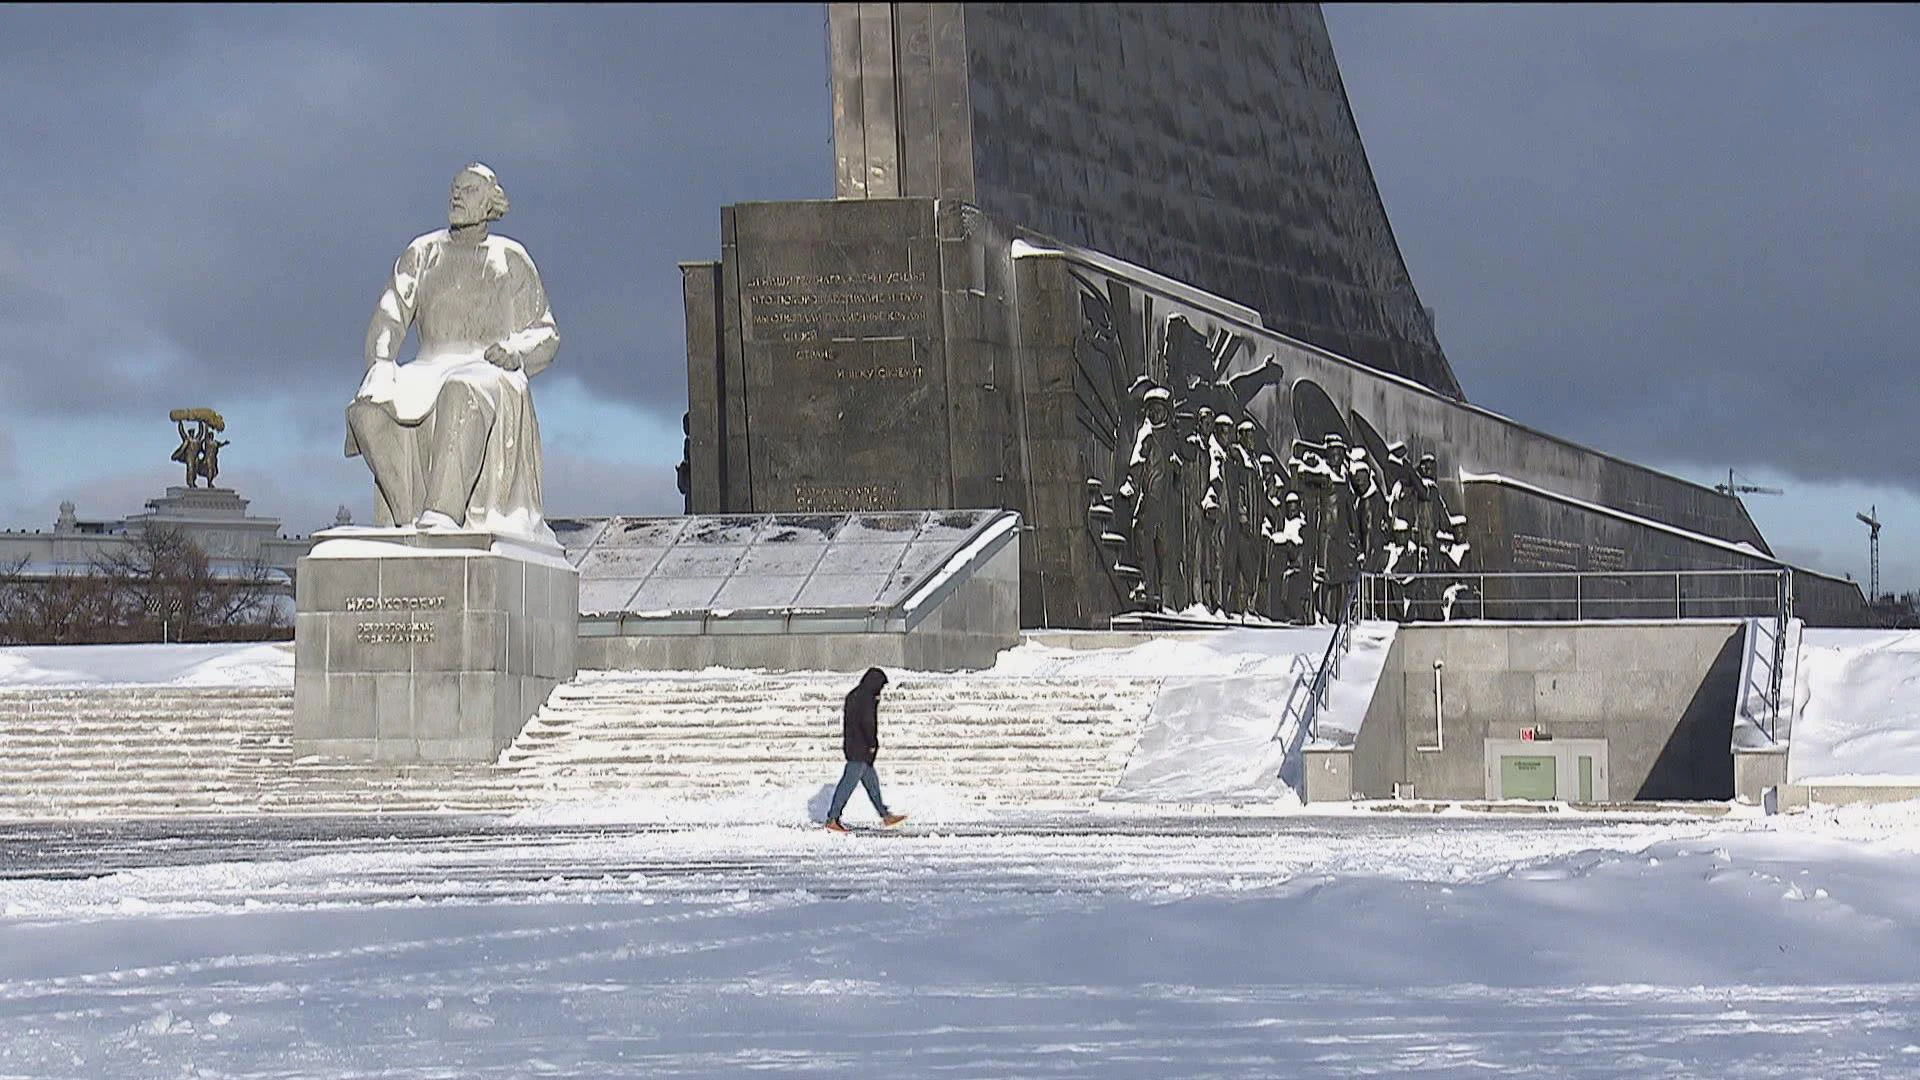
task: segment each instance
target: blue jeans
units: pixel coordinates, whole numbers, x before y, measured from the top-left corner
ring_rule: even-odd
[[[870,762],[848,761],[834,792],[827,818],[830,822],[839,820],[856,784],[864,787],[878,814],[883,818],[889,813],[883,801],[875,768]]]

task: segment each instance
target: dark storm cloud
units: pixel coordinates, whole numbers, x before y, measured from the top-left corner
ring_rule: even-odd
[[[337,452],[340,401],[360,365],[361,336],[382,277],[407,238],[441,224],[451,172],[473,157],[496,166],[514,201],[502,231],[527,243],[546,276],[564,339],[557,369],[581,376],[596,396],[636,403],[670,424],[685,404],[678,261],[717,255],[719,206],[741,200],[822,197],[832,190],[823,16],[819,5],[741,7],[66,7],[13,5],[0,14],[0,342],[0,423],[27,410],[97,424],[182,403],[283,396],[316,454]],[[1326,15],[1372,163],[1407,259],[1470,398],[1531,424],[1640,461],[1776,467],[1799,476],[1898,483],[1920,491],[1909,445],[1920,385],[1913,377],[1920,239],[1920,8],[1327,7]]]
[[[1804,478],[1891,482],[1920,492],[1912,444],[1920,391],[1914,372],[1920,311],[1920,7],[1327,7],[1325,11],[1349,94],[1400,244],[1469,398],[1546,430],[1641,461],[1774,467]]]
[[[109,403],[160,402],[186,389],[311,394],[328,428],[360,362],[361,335],[386,271],[409,238],[444,223],[445,189],[457,167],[475,157],[496,167],[515,204],[501,231],[524,241],[541,264],[564,336],[560,363],[600,394],[640,403],[670,418],[685,406],[678,261],[718,254],[718,206],[728,201],[829,195],[831,180],[823,15],[820,7],[639,7],[10,7],[0,11],[0,199],[0,333],[14,359],[0,367],[0,389],[10,406],[80,414]]]

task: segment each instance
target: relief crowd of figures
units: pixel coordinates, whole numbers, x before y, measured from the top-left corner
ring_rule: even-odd
[[[1111,452],[1110,472],[1087,478],[1090,530],[1126,606],[1139,611],[1182,611],[1198,604],[1211,611],[1304,624],[1338,620],[1363,572],[1382,576],[1384,604],[1400,617],[1444,618],[1461,586],[1415,575],[1458,571],[1467,552],[1464,517],[1450,512],[1438,483],[1436,456],[1384,441],[1358,411],[1343,416],[1322,388],[1304,377],[1288,385],[1274,358],[1229,376],[1228,369],[1251,339],[1222,329],[1203,335],[1181,314],[1155,322],[1149,296],[1135,314],[1124,286],[1114,282],[1103,292],[1083,280],[1083,331],[1077,343],[1081,421]],[[1269,386],[1290,393],[1295,432],[1284,455],[1248,407]]]

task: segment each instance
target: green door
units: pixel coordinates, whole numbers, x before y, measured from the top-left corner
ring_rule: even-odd
[[[1505,799],[1554,800],[1557,796],[1556,758],[1551,755],[1503,755],[1500,760],[1500,798]]]
[[[1578,800],[1583,803],[1593,803],[1593,757],[1588,755],[1580,755],[1577,762],[1578,778]]]

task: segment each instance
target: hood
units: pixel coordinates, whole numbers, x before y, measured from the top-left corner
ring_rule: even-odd
[[[876,693],[889,682],[888,677],[882,669],[876,667],[866,670],[857,688],[868,693]]]

